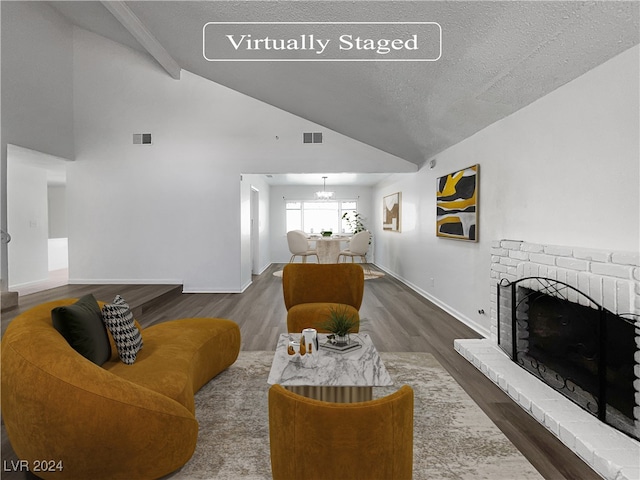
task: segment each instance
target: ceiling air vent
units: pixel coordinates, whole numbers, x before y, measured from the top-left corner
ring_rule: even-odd
[[[323,134],[320,132],[305,132],[307,133],[303,133],[303,143],[307,144],[314,143],[319,144],[323,142]]]
[[[144,133],[140,134],[133,134],[133,144],[137,144],[148,145],[152,144],[152,140],[151,133]]]

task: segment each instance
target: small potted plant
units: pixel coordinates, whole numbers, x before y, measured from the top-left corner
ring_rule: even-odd
[[[345,345],[349,343],[349,333],[353,328],[358,326],[359,322],[352,313],[349,312],[346,305],[341,306],[343,307],[331,308],[327,320],[319,325],[318,328],[329,332],[334,336],[332,340],[330,335],[329,340],[340,346]]]

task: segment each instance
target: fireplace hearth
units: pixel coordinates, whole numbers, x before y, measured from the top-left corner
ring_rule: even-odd
[[[515,281],[502,280],[498,286],[498,344],[514,362],[602,421],[637,439],[639,435],[633,411],[637,407],[634,370],[637,347],[635,337],[635,319],[612,313],[572,286],[553,279],[541,277],[526,277]]]

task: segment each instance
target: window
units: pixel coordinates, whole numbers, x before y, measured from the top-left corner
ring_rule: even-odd
[[[346,200],[342,201],[286,201],[286,231],[295,230],[302,230],[308,233],[319,233],[324,230],[330,230],[335,233],[353,233],[342,218],[344,213],[349,213],[352,217],[357,209],[357,202],[354,200]]]
[[[302,202],[286,202],[286,231],[297,230],[303,230],[302,225]]]

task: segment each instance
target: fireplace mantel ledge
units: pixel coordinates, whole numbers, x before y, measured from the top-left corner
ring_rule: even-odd
[[[488,339],[459,339],[454,341],[454,349],[470,362],[510,396],[518,404],[548,429],[601,476],[608,480],[640,480],[640,443],[602,422],[512,362],[495,343]]]

